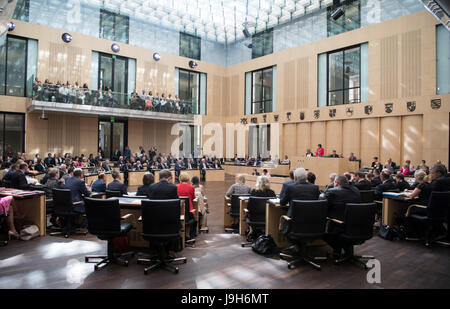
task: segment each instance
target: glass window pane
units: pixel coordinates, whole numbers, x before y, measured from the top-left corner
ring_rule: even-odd
[[[343,52],[338,52],[330,54],[329,55],[329,91],[341,89],[343,89]]]
[[[330,106],[337,105],[342,105],[343,103],[343,91],[332,91],[334,92],[329,92],[329,104]]]
[[[189,87],[189,71],[179,70],[179,96],[180,100],[185,101],[190,101],[191,99],[191,93]]]
[[[355,88],[353,89],[349,89],[344,91],[344,104],[348,104],[359,103],[361,102],[360,97],[360,88]]]
[[[270,100],[266,101],[264,101],[264,105],[263,106],[264,108],[262,112],[265,113],[266,113],[272,112],[272,101]]]
[[[113,90],[116,94],[117,98],[116,99],[119,104],[123,105],[127,103],[127,91],[126,86],[127,76],[126,63],[126,59],[119,58],[115,58],[117,59],[114,59],[114,81]]]
[[[194,113],[198,114],[198,100],[199,80],[199,74],[190,72],[190,90],[191,94],[192,110]]]
[[[270,69],[264,70],[263,73],[263,96],[264,100],[272,100],[272,90],[273,76],[273,72],[271,68]]]
[[[25,96],[26,63],[26,55],[27,47],[26,40],[10,37],[8,37],[7,44],[8,51],[7,60],[7,87],[6,91],[7,95],[16,96]]]
[[[19,152],[23,152],[24,130],[24,115],[12,114],[5,114],[5,133],[4,131],[5,144],[7,148],[11,148],[12,152],[16,153]]]
[[[112,58],[107,56],[101,56],[100,61],[100,71],[99,88],[101,88],[104,90],[113,89],[112,78]]]
[[[180,42],[179,55],[185,57],[193,59],[200,60],[201,54],[201,38],[197,37],[184,33],[180,32]]]
[[[327,9],[327,24],[328,36],[332,36],[348,31],[360,28],[360,0],[349,0],[340,5],[334,6],[336,5],[329,6]],[[335,20],[332,17],[333,13],[339,9],[343,9],[343,13],[340,17]]]
[[[114,15],[110,13],[105,11],[101,11],[101,20],[100,33],[100,37],[109,40],[115,40],[114,31]]]
[[[112,138],[113,144],[113,152],[115,153],[117,150],[123,153],[124,147],[124,123],[119,122],[115,122],[114,124],[113,122],[113,140]],[[108,159],[111,156],[107,156]],[[105,150],[105,154],[106,156],[106,152]]]
[[[6,154],[5,155],[6,147],[6,146],[4,142],[4,133],[3,129],[4,125],[4,114],[0,114],[0,156],[4,157],[3,158],[3,161],[7,161],[5,160]]]
[[[6,77],[5,72],[6,74],[6,46],[4,45],[5,46],[0,46],[0,95],[5,95]]]
[[[263,77],[262,71],[257,71],[253,73],[253,101],[256,102],[263,100],[263,91],[262,87]]]
[[[120,42],[127,43],[128,45],[129,37],[129,17],[125,16],[116,15],[114,29],[115,27],[115,40]]]
[[[101,121],[100,123],[99,121],[99,144],[98,142],[99,148],[100,148],[104,151],[105,155],[105,157],[110,158],[111,154],[110,152],[111,146],[111,124],[112,123],[104,121],[106,122]]]
[[[360,47],[355,48],[351,49],[345,51],[344,74],[344,89],[349,88],[360,87]]]
[[[19,20],[27,22],[29,21],[29,12],[30,0],[18,0],[17,2],[13,16],[12,20],[13,19]]]

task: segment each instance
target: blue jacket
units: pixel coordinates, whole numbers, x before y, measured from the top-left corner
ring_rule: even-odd
[[[64,189],[70,189],[72,194],[72,202],[78,202],[83,200],[82,198],[83,194],[85,196],[90,196],[91,192],[86,188],[86,185],[84,181],[78,178],[73,176],[68,179],[67,180],[65,184]]]
[[[93,183],[91,188],[93,192],[105,192],[106,190],[106,183],[102,180],[98,179]]]

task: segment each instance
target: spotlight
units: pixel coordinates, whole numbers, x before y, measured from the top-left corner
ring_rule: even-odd
[[[63,33],[62,36],[62,40],[66,43],[70,43],[72,40],[72,36],[68,33]]]
[[[243,31],[244,36],[247,38],[249,38],[251,36],[247,28],[244,28]]]
[[[198,65],[195,61],[191,60],[190,62],[189,60],[189,67],[193,69],[197,67]]]
[[[119,44],[115,43],[111,45],[111,47],[112,51],[116,53],[120,51],[120,47]]]
[[[340,17],[344,15],[344,9],[341,8],[343,7],[341,7],[336,10],[336,11],[332,13],[331,18],[332,16],[333,20],[336,20],[340,18]]]
[[[156,52],[154,53],[153,54],[153,58],[155,61],[159,61],[161,58],[160,54]]]
[[[8,22],[7,25],[8,31],[13,31],[15,28],[16,27],[14,23],[12,22]]]

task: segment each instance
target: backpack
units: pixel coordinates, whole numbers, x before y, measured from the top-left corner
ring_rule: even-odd
[[[264,255],[272,253],[273,249],[277,247],[273,239],[270,235],[261,235],[252,243],[252,247],[253,251],[259,254]]]

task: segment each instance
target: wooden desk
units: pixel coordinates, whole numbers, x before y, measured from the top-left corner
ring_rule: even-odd
[[[252,174],[255,168],[256,168],[259,173],[262,174],[264,169],[268,169],[269,174],[278,176],[283,177],[283,176],[288,177],[290,169],[289,165],[279,165],[273,168],[264,168],[251,166],[241,165],[230,165],[226,164],[228,165],[223,165],[225,172],[225,173],[233,175],[244,174]]]
[[[159,173],[163,170],[154,170],[154,173],[155,183],[159,182]],[[173,181],[175,181],[175,172],[172,168],[170,171],[172,175]]]
[[[415,203],[414,200],[407,200],[403,197],[399,197],[387,196],[383,195],[382,214],[382,223],[387,225],[392,226],[394,222],[396,217],[401,215],[404,211],[405,212],[410,205]]]
[[[224,181],[225,181],[225,173],[224,169],[206,169],[205,172],[206,172],[205,177],[207,182]]]
[[[282,187],[283,183],[291,179],[287,177],[269,177],[270,187],[276,194],[280,194]],[[245,175],[246,183],[247,184],[252,188],[254,188],[256,183],[256,181],[258,176],[249,175]]]
[[[248,197],[240,197],[240,208],[239,227],[239,234],[243,236],[245,236],[245,233],[248,227],[248,225],[246,221],[246,215],[244,209],[246,209],[248,204]]]
[[[47,174],[45,173],[38,173],[30,176],[32,176],[32,177],[36,179],[40,182],[41,179],[45,177],[44,176]]]
[[[280,225],[280,218],[287,213],[288,206],[281,206],[279,202],[274,202],[274,200],[269,200],[266,206],[266,222],[265,235],[271,235],[277,247],[285,247],[290,246],[290,244],[282,232],[279,227]]]
[[[87,185],[92,186],[93,182],[97,180],[98,178],[98,174],[89,174],[84,176],[84,180]],[[105,173],[105,181],[106,185],[113,181],[112,174],[110,173]],[[121,181],[125,180],[124,179],[124,177],[123,173],[120,173],[121,177]]]
[[[185,170],[181,170],[181,173],[187,173],[189,175],[189,179],[191,179],[195,176],[197,176],[200,180],[200,170],[196,169],[187,170],[189,169]]]
[[[225,195],[224,200],[224,228],[230,228],[232,227],[233,219],[229,214],[229,210],[228,203],[231,203],[231,198],[227,198]]]
[[[142,182],[143,177],[145,174],[149,174],[150,172],[143,170],[141,171],[128,171],[128,186],[138,186],[143,185],[143,180]]]
[[[317,157],[303,157],[294,159],[292,162],[292,168],[294,169],[300,167],[302,167],[315,174],[316,176],[316,185],[321,186],[325,186],[329,184],[329,177],[331,173],[342,174],[346,172],[357,172],[359,169],[359,162],[355,161],[350,161],[346,158],[339,158]]]
[[[128,214],[133,214],[134,220],[132,221],[133,229],[128,233],[131,247],[148,248],[150,243],[142,238],[142,222],[138,221],[142,214],[141,207],[141,199],[131,198],[118,198],[121,210],[121,216]],[[180,220],[182,221],[182,228],[180,232],[182,243],[181,247],[184,249],[185,237],[184,210],[184,203],[181,203],[180,210],[181,216]]]
[[[21,197],[20,194],[9,193],[5,191],[0,193],[0,197],[10,196],[14,197],[13,205],[14,209],[14,218],[16,225],[17,230],[20,231],[24,225],[34,225],[38,226],[40,232],[40,236],[45,236],[46,232],[46,227],[47,223],[46,218],[46,209],[45,196],[44,192],[38,191],[33,191],[34,194]],[[29,193],[31,191],[21,191]]]

